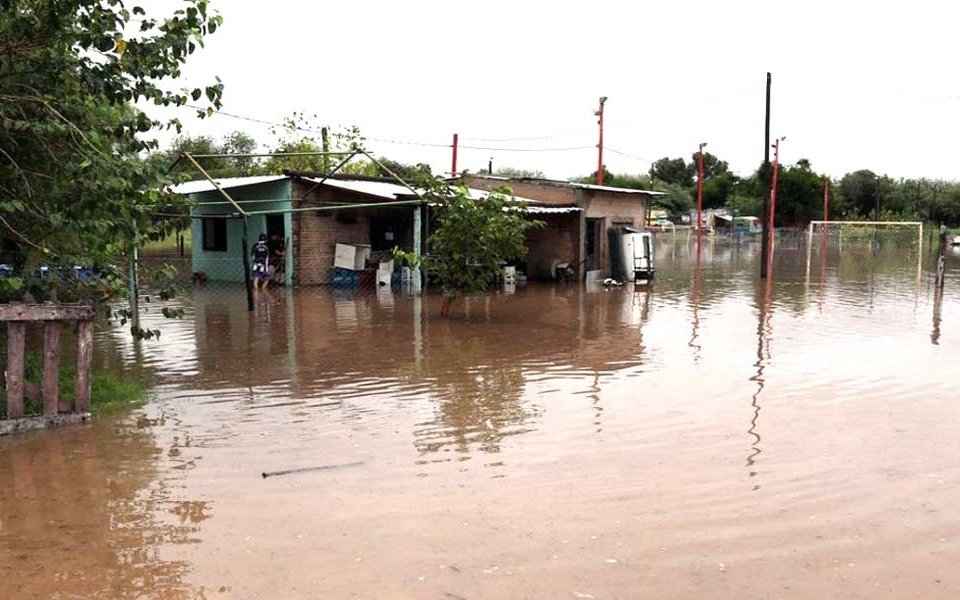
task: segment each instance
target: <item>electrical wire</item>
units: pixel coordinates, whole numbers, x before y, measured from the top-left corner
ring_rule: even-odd
[[[539,148],[508,148],[481,146],[458,145],[458,149],[506,152],[548,152],[573,151],[594,148],[595,146],[591,145],[567,147]],[[222,111],[215,111],[214,115],[220,115],[231,118],[270,126],[287,128],[312,133],[322,133],[315,129],[265,120]],[[440,148],[451,148],[452,144],[421,142],[379,138],[361,136],[362,141],[400,145]],[[183,106],[187,108],[204,111],[203,107],[188,104]],[[513,140],[488,140],[491,141],[520,141],[526,138],[514,138]],[[482,141],[482,138],[466,138]]]
[[[623,152],[609,147],[605,147],[605,150],[629,158],[643,162],[650,163],[652,164],[654,161],[649,159]]]

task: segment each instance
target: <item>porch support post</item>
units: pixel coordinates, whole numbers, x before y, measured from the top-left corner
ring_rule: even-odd
[[[418,204],[414,209],[413,220],[413,250],[417,257],[422,257],[423,252],[422,237],[422,216],[423,206]],[[418,260],[412,271],[412,290],[415,295],[420,295],[422,288],[421,271]]]

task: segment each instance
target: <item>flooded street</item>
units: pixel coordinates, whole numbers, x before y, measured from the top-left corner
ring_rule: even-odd
[[[440,298],[413,299],[384,292],[355,297],[321,288],[270,291],[248,315],[241,287],[198,286],[182,301],[187,314],[181,322],[148,317],[163,332],[160,342],[134,342],[119,328],[98,328],[98,367],[139,376],[152,384],[153,400],[141,410],[98,418],[92,426],[0,438],[0,576],[4,598],[711,598],[960,598],[960,524],[955,507],[960,503],[960,257],[950,256],[945,295],[939,304],[928,270],[918,278],[915,248],[855,248],[829,252],[823,269],[818,251],[808,279],[803,247],[780,247],[771,286],[757,279],[759,246],[707,244],[699,269],[688,244],[660,244],[657,282],[650,288],[601,290],[533,285],[456,303],[450,319],[439,319]]]

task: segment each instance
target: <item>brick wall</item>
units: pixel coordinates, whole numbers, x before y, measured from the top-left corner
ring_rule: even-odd
[[[335,255],[335,247],[336,243],[357,244],[370,244],[370,227],[368,217],[360,210],[345,210],[341,211],[306,212],[294,213],[292,243],[294,254],[293,285],[316,285],[329,283]],[[358,202],[363,200],[329,188],[322,188],[309,194],[304,201],[300,200],[312,184],[296,180],[293,194],[295,207],[316,205],[316,202],[324,203],[337,202]]]
[[[500,187],[510,187],[516,196],[548,204],[573,205],[576,201],[576,189],[546,182],[532,181],[508,181],[488,178],[467,174],[462,178],[466,186],[479,189],[490,190]]]
[[[569,213],[556,215],[538,215],[537,219],[546,223],[542,228],[530,230],[527,234],[526,241],[528,252],[526,259],[526,273],[532,279],[548,280],[552,279],[551,269],[553,261],[558,260],[569,263],[576,270],[577,247],[579,242],[579,229],[580,213]]]

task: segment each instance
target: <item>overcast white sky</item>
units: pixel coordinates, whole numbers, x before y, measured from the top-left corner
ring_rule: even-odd
[[[494,165],[536,169],[562,179],[596,170],[596,104],[606,94],[606,146],[633,157],[607,152],[604,161],[612,172],[647,172],[650,160],[667,155],[688,157],[702,140],[738,173],[751,172],[762,159],[765,71],[773,72],[772,136],[788,136],[781,149],[784,163],[807,157],[816,169],[835,175],[866,167],[894,176],[957,178],[960,161],[956,148],[960,121],[960,82],[958,78],[960,3],[922,0],[909,2],[817,0],[802,2],[632,1],[535,2],[526,0],[392,1],[221,0],[213,3],[224,17],[224,24],[192,58],[184,76],[189,84],[205,84],[218,74],[225,84],[223,111],[277,122],[294,110],[318,114],[318,124],[357,125],[369,139],[449,145],[453,132],[459,132],[461,146],[532,149],[591,146],[582,150],[547,152],[460,149],[459,169],[483,170],[492,156]],[[405,162],[429,162],[437,172],[450,170],[450,148],[369,142],[372,151]],[[199,122],[185,109],[186,133],[218,136],[239,128],[268,143],[268,127],[221,116]]]

